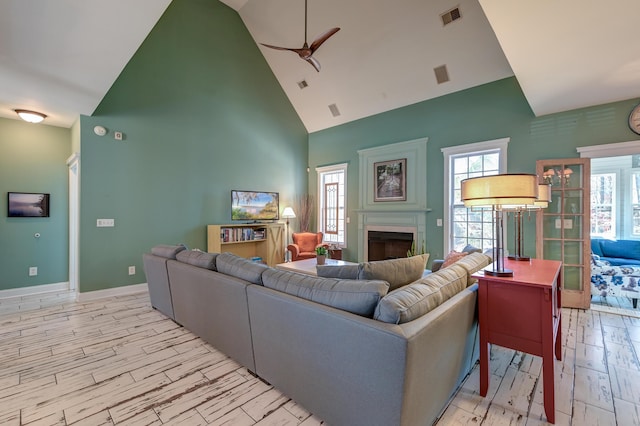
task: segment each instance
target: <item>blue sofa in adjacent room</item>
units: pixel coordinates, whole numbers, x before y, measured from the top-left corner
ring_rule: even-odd
[[[610,240],[598,238],[592,238],[591,243],[592,252],[591,261],[591,294],[603,297],[611,296],[630,298],[635,309],[640,295],[640,240]]]
[[[640,240],[611,240],[599,238],[591,238],[591,245],[592,253],[599,256],[601,260],[609,262],[610,265],[615,266],[640,265]]]

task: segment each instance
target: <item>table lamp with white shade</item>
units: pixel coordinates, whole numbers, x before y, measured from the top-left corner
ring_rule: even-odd
[[[533,174],[502,174],[498,175],[483,176],[465,179],[461,183],[461,199],[466,207],[491,208],[493,215],[493,230],[494,244],[493,263],[483,270],[485,274],[493,276],[513,276],[513,271],[504,268],[504,256],[503,241],[504,237],[503,210],[516,208],[520,206],[532,205],[538,199],[538,189],[537,176]]]

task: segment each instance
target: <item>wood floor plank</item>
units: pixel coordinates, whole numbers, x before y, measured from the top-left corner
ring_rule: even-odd
[[[594,346],[582,343],[577,343],[575,354],[575,365],[588,368],[606,373],[607,373],[607,358],[605,352],[605,348],[603,347]]]
[[[270,389],[257,397],[250,400],[241,406],[242,410],[248,414],[254,421],[259,421],[266,417],[283,406],[290,399],[286,397],[279,391],[275,389]]]
[[[27,423],[39,419],[56,412],[61,408],[65,411],[65,417],[69,423],[82,419],[105,409],[104,402],[113,395],[119,395],[126,386],[135,383],[133,379],[130,375],[126,374],[117,377],[109,381],[94,385],[89,388],[54,394],[52,393],[38,402],[27,405],[22,411],[22,420]],[[76,416],[73,407],[86,405],[87,403],[96,409],[81,416]],[[69,413],[73,414],[70,419]]]
[[[582,367],[576,365],[575,371],[574,406],[574,413],[577,402],[596,407],[612,412],[614,409],[611,388],[608,374]]]
[[[593,405],[587,404],[582,401],[574,401],[574,407],[573,424],[576,425],[605,426],[617,425],[615,416],[613,412],[601,408]]]
[[[84,418],[77,421],[73,423],[73,426],[113,426],[114,424],[108,411],[109,410],[104,410],[92,415]]]
[[[203,378],[200,383],[200,386],[194,386],[179,394],[173,393],[169,395],[159,396],[154,404],[157,413],[161,420],[165,422],[194,408],[199,407],[232,391],[246,384],[247,382],[246,378],[235,372],[233,372],[217,380],[213,381],[207,379],[199,373]],[[180,379],[176,383],[180,383],[185,379]]]
[[[163,425],[168,426],[182,426],[186,425],[193,426],[204,426],[208,424],[201,415],[195,409],[191,409],[163,423]],[[237,419],[230,419],[233,421],[227,424],[232,425],[237,424],[232,422]],[[243,423],[238,422],[239,426],[243,424]]]
[[[607,362],[609,366],[613,365],[622,367],[628,369],[640,370],[640,366],[632,345],[630,344],[620,344],[607,342],[605,343]]]
[[[632,403],[624,400],[618,399],[614,397],[615,415],[617,424],[622,425],[640,425],[640,405]]]
[[[161,374],[141,381],[135,382],[128,373],[98,384],[87,390],[81,395],[72,395],[64,399],[68,406],[65,410],[65,416],[69,424],[102,411],[108,409],[111,415],[113,421],[117,424],[119,419],[114,416],[114,409],[116,409],[122,404],[149,393],[170,383],[170,380]],[[144,409],[139,409],[136,414],[144,412]],[[120,380],[124,377],[130,378],[130,380]]]
[[[256,426],[295,426],[299,424],[298,419],[289,412],[283,407],[280,407],[275,411],[271,413],[260,421],[256,423],[255,422]]]
[[[611,389],[614,397],[635,404],[640,404],[640,372],[636,370],[631,370],[616,366],[610,366],[610,373]]]
[[[208,424],[212,426],[250,426],[255,424],[255,421],[245,412],[241,408],[237,408],[210,423],[204,422],[205,425]]]
[[[217,398],[211,400],[197,407],[198,412],[204,417],[207,422],[211,423],[235,409],[242,406],[243,404],[269,390],[272,387],[255,378],[242,384],[222,394]]]

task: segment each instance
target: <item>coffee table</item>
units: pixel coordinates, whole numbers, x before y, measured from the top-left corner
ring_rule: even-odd
[[[274,267],[277,269],[286,270],[315,276],[317,275],[316,268],[317,262],[316,258],[307,259],[278,264]],[[346,265],[356,265],[357,263],[339,260],[331,259],[326,259],[325,265],[337,266]]]

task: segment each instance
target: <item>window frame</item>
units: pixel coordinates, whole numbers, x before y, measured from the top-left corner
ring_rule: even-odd
[[[441,151],[444,156],[444,193],[443,216],[446,216],[443,221],[443,242],[444,254],[449,253],[453,248],[453,242],[452,227],[454,211],[452,207],[454,190],[455,180],[453,173],[453,161],[462,156],[470,156],[488,153],[492,151],[498,151],[498,174],[506,173],[507,169],[507,151],[510,138],[501,138],[499,139],[491,140],[442,148]]]
[[[594,178],[601,176],[612,176],[611,202],[607,204],[600,204],[595,207],[609,206],[611,213],[611,221],[612,229],[607,233],[601,233],[593,232],[593,229],[599,221],[594,216],[595,208],[593,204],[593,194],[590,198],[590,213],[591,217],[590,221],[591,227],[590,232],[590,236],[594,237],[615,239],[619,230],[617,204],[618,203],[617,196],[619,190],[618,183],[618,173],[612,172],[606,172],[602,173],[591,173],[590,180],[591,178],[591,193],[592,195],[595,189],[594,184]]]
[[[330,244],[334,244],[340,248],[347,248],[347,205],[348,201],[347,194],[348,162],[328,166],[316,167],[317,179],[317,196],[318,200],[317,217],[318,230],[324,233],[325,236],[324,241]],[[338,235],[337,241],[328,241],[327,236],[333,234],[326,234],[324,227],[324,214],[326,207],[324,197],[324,175],[337,173],[338,172],[343,172],[343,194],[337,196],[344,200],[342,208],[338,203],[337,210],[338,208],[337,226],[338,232],[334,235]],[[342,241],[339,240],[340,229],[343,229]]]

